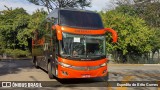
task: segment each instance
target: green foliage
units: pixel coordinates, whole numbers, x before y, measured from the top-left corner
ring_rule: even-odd
[[[38,37],[36,38],[40,39],[47,33],[46,28],[47,22],[44,21],[39,25],[38,30]]]
[[[28,38],[33,38],[33,34],[38,28],[39,30],[39,26],[40,26],[42,22],[45,18],[47,14],[47,12],[46,12],[42,9],[40,10],[36,10],[32,15],[29,20],[29,22],[26,32],[24,32],[26,36],[30,37]],[[44,32],[44,29],[43,30]]]
[[[160,28],[154,28],[155,32],[155,34],[153,38],[152,39],[151,46],[152,44],[153,48],[152,50],[155,54],[155,51],[160,49],[160,38],[159,40],[160,36]]]
[[[118,7],[116,7],[117,12],[118,12],[130,15],[131,16],[137,16],[137,12],[138,13],[142,12],[139,10],[135,10],[135,8],[133,6],[129,5],[122,5]]]
[[[2,14],[0,15],[1,19],[0,17],[1,24],[0,22],[0,36],[4,38],[0,38],[4,40],[1,41],[5,41],[6,45],[7,46],[3,46],[6,48],[10,48],[15,49],[13,48],[18,48],[22,47],[21,48],[25,46],[25,43],[18,43],[22,41],[20,40],[22,39],[16,38],[20,36],[17,36],[19,32],[23,32],[26,27],[28,24],[29,16],[24,9],[20,8],[18,8],[14,10],[6,10],[2,11]]]
[[[160,47],[160,38],[159,40],[160,36],[160,7],[159,9],[160,5],[160,1],[158,0],[136,0],[132,1],[135,3],[133,4],[124,3],[124,1],[130,1],[128,0],[116,0],[121,3],[118,4],[117,2],[118,6],[116,9],[117,11],[122,13],[125,14],[132,16],[136,16],[143,19],[144,21],[145,19],[145,23],[153,30],[154,30],[155,34],[154,32],[154,37],[152,39],[149,44],[151,44],[152,48],[153,55],[152,53],[153,56],[155,52],[155,51],[159,51]]]
[[[33,33],[37,31],[38,31],[38,35],[42,37],[43,32],[44,34],[45,29],[44,29],[46,26],[45,27],[43,23],[45,22],[43,22],[46,17],[47,13],[48,12],[46,12],[42,9],[40,10],[36,10],[38,11],[34,12],[30,19],[28,27],[28,32],[29,30],[28,35],[30,35],[31,38],[34,38],[33,35],[34,37]]]
[[[40,10],[38,10],[34,12],[30,18],[28,28],[33,30],[37,29],[42,22],[45,18],[47,14],[47,12],[46,12],[42,9]]]
[[[103,13],[101,12],[102,19],[105,27],[110,27],[116,30],[118,34],[118,41],[116,45],[111,44],[107,42],[107,51],[119,50],[123,52],[123,55],[127,54],[129,52],[143,53],[148,52],[152,49],[152,47],[150,43],[151,42],[155,32],[146,25],[144,20],[139,18],[135,16],[132,16],[115,11],[117,10],[113,10],[108,12]],[[107,36],[107,40],[109,38],[108,34]]]
[[[30,46],[29,48],[29,44],[31,44],[31,39],[33,36],[33,32],[38,28],[40,24],[47,14],[42,8],[42,10],[38,10],[31,15],[27,14],[25,10],[22,8],[17,8],[13,10],[4,10],[0,15],[0,45],[0,49],[5,49],[3,50],[1,50],[1,53],[6,49],[15,49],[26,50],[32,47]]]
[[[119,12],[130,15],[131,16],[135,16],[135,15],[145,20],[148,25],[154,27],[160,27],[160,17],[159,19],[160,15],[160,11],[159,6],[160,8],[160,2],[154,2],[150,3],[152,2],[147,2],[141,3],[137,1],[136,0],[135,4],[132,5],[128,4],[130,5],[123,4],[117,7],[116,10]],[[145,0],[141,0],[143,1]]]
[[[29,51],[25,50],[27,51],[16,49],[12,50],[14,49],[5,49],[4,52],[5,53],[11,57],[17,57],[15,58],[20,57],[25,57],[30,55]]]

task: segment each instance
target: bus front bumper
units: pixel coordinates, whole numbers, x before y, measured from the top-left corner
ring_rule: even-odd
[[[76,70],[72,68],[67,68],[60,65],[58,65],[58,70],[59,68],[58,73],[58,78],[88,78],[101,77],[106,76],[107,72],[107,66],[104,66],[94,70],[86,70],[88,69],[84,70]]]

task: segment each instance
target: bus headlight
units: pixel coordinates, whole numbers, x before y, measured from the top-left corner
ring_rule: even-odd
[[[100,65],[102,67],[107,65],[108,64],[104,63]]]
[[[68,67],[67,68],[71,67],[71,65],[59,62],[60,65],[64,67]]]

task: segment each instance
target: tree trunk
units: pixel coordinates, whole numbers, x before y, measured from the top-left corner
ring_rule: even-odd
[[[117,63],[119,63],[119,59],[118,61],[119,57],[118,59],[118,53],[119,52],[115,51],[115,59]]]
[[[152,52],[152,62],[154,57],[155,52]]]
[[[157,63],[160,63],[159,53],[159,49],[158,52],[158,60],[159,62]]]

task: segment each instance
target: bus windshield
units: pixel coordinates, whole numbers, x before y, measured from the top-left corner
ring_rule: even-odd
[[[100,29],[104,28],[102,22],[101,18],[100,18],[99,14],[91,12],[75,11],[61,10],[60,13],[60,25],[64,26],[75,27],[80,28],[95,29]]]
[[[63,56],[78,57],[86,58],[93,57],[98,57],[105,56],[105,36],[103,35],[99,36],[101,35],[97,36],[98,35],[94,36],[96,35],[92,36],[86,35],[76,35],[65,33],[63,33],[63,38],[61,48],[62,46],[61,55]]]

